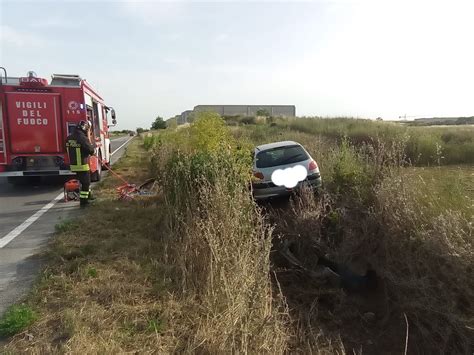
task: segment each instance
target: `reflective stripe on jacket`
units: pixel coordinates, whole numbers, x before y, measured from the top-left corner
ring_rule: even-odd
[[[75,129],[71,135],[67,137],[66,146],[69,158],[70,164],[70,170],[74,172],[85,171],[89,171],[90,169],[88,162],[88,157],[94,153],[94,148],[84,133],[78,129]]]

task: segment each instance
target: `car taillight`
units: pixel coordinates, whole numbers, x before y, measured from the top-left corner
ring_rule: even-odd
[[[255,177],[262,180],[264,179],[264,177],[263,173],[259,172],[254,172],[253,175]]]
[[[310,162],[308,169],[310,171],[316,170],[318,167],[317,163],[314,160]]]

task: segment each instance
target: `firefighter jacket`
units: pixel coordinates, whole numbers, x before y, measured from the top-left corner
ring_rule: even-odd
[[[67,137],[66,146],[70,162],[70,170],[74,172],[86,171],[90,170],[88,162],[88,157],[94,153],[94,148],[85,133],[79,129],[75,129],[72,134]]]

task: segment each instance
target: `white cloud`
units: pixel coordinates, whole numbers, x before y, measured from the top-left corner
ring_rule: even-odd
[[[185,67],[191,67],[191,61],[189,58],[181,57],[180,58],[176,57],[168,57],[163,59],[163,62],[167,64],[176,66]]]
[[[146,25],[158,25],[164,23],[171,23],[183,15],[183,13],[185,2],[181,1],[151,1],[129,0],[119,2],[122,15],[128,17],[132,16],[133,17]]]
[[[33,33],[20,30],[4,25],[0,25],[0,41],[2,42],[2,46],[5,45],[9,45],[17,47],[44,47],[52,42],[43,38]]]
[[[55,18],[41,18],[31,22],[29,25],[30,27],[38,29],[74,29],[79,28],[84,25],[81,20],[75,18],[74,21],[69,20],[65,19]]]
[[[225,33],[220,33],[222,34],[217,35],[215,39],[218,42],[222,42],[227,40],[231,37],[229,35]]]

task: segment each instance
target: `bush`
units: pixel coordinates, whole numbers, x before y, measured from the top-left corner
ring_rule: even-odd
[[[252,116],[248,116],[250,117],[242,117],[240,120],[241,123],[244,124],[255,124],[256,122],[256,118]]]
[[[160,144],[162,137],[162,135],[160,134],[153,134],[149,133],[143,137],[143,145],[146,150],[150,150],[154,147]]]
[[[372,183],[372,172],[368,164],[365,163],[357,151],[351,146],[347,140],[344,140],[340,148],[333,150],[333,170],[327,173],[332,177],[329,183],[329,189],[338,197],[346,199],[349,198],[355,199],[361,203],[364,203],[366,199],[370,198]]]
[[[151,129],[157,130],[158,129],[165,129],[167,126],[166,122],[164,121],[162,117],[158,116],[157,116],[155,120],[152,124]]]
[[[26,328],[30,325],[35,321],[37,317],[35,313],[29,306],[25,305],[14,305],[8,309],[0,320],[0,336],[10,336],[18,333]]]

